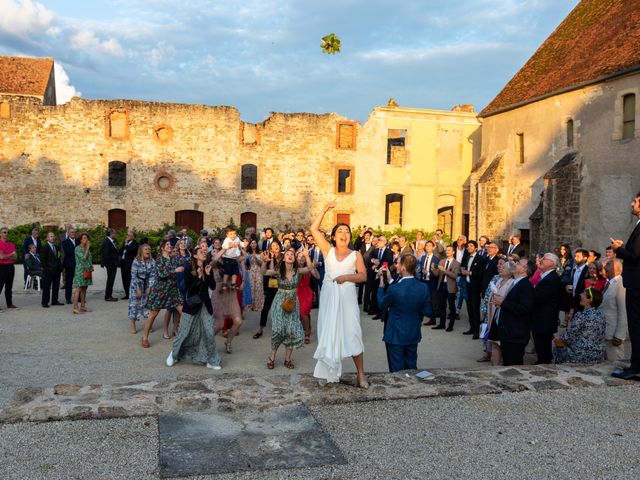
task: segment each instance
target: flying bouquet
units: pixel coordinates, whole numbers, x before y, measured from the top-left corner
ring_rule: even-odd
[[[330,54],[334,54],[340,52],[341,42],[339,38],[333,33],[332,33],[322,38],[322,42],[321,47],[324,53]]]

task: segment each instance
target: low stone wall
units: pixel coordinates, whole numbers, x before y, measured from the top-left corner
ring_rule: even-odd
[[[435,375],[431,380],[421,380],[415,377],[414,372],[402,372],[394,374],[373,374],[369,376],[370,388],[366,390],[353,387],[355,376],[347,374],[341,383],[322,385],[309,374],[269,377],[222,374],[197,377],[179,377],[177,381],[167,381],[113,385],[81,385],[61,384],[51,388],[29,387],[17,391],[7,407],[0,414],[0,423],[12,423],[26,421],[36,422],[62,420],[120,418],[155,415],[163,413],[195,411],[233,411],[248,409],[260,411],[276,407],[301,403],[312,404],[327,404],[447,396],[498,394],[505,392],[534,391],[625,385],[630,383],[610,376],[611,365],[592,366],[546,366],[506,367],[466,370],[432,370]]]

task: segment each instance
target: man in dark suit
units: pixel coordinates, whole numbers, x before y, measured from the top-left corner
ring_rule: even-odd
[[[75,260],[75,249],[78,244],[76,237],[76,229],[71,227],[70,227],[65,238],[60,242],[60,248],[62,259],[62,264],[64,271],[64,277],[65,299],[67,304],[71,304],[73,289],[73,280],[75,272],[76,261]]]
[[[263,240],[261,243],[261,251],[264,252],[268,252],[270,247],[270,244],[274,241],[273,234],[273,229],[270,227],[268,227],[264,229],[264,235],[265,235]]]
[[[557,332],[559,320],[560,302],[563,293],[562,284],[556,270],[559,264],[559,259],[555,254],[545,253],[540,262],[541,278],[534,288],[535,301],[533,310],[531,330],[537,356],[537,364],[552,364],[552,336]]]
[[[470,240],[467,244],[467,250],[469,254],[466,264],[462,265],[461,271],[464,281],[466,281],[468,289],[467,303],[467,311],[469,316],[470,328],[462,334],[468,335],[471,334],[473,339],[479,339],[480,323],[481,285],[485,269],[485,259],[477,251],[477,244],[475,240]]]
[[[139,245],[135,238],[135,233],[133,230],[129,230],[124,244],[120,251],[121,262],[120,265],[122,282],[125,294],[123,298],[125,300],[129,300],[129,290],[131,282],[131,275],[132,265],[138,251]],[[187,236],[184,238],[180,238],[180,240],[184,240],[186,246],[186,238],[191,238]]]
[[[504,299],[497,295],[493,296],[495,304],[500,307],[498,321],[497,337],[501,344],[504,366],[517,365],[522,365],[526,346],[529,341],[530,336],[532,312],[535,304],[535,295],[534,288],[528,279],[528,265],[524,262],[518,262],[515,269],[514,282]]]
[[[423,324],[434,326],[436,325],[436,317],[438,313],[438,297],[437,293],[438,277],[432,273],[432,268],[433,266],[437,267],[440,260],[434,252],[435,248],[435,244],[431,239],[425,243],[425,252],[422,259],[421,271],[422,273],[422,281],[429,287],[431,306],[431,313],[429,321]]]
[[[631,362],[629,367],[613,373],[616,377],[629,380],[636,378],[640,373],[640,191],[631,203],[631,211],[633,215],[639,218],[626,244],[619,240],[611,239],[611,246],[617,257],[624,261],[622,275],[623,285],[626,290],[625,304],[626,308],[629,334],[631,345]]]
[[[107,235],[102,244],[101,249],[101,267],[107,269],[107,278],[105,290],[105,301],[114,302],[118,300],[113,297],[113,288],[117,272],[117,269],[120,263],[120,257],[115,242],[116,233],[115,229],[110,228],[106,231]]]
[[[524,247],[521,243],[521,239],[520,235],[512,235],[509,240],[509,245],[507,248],[507,256],[514,254],[518,255],[519,258],[525,258],[526,254]]]
[[[576,312],[584,310],[580,303],[580,295],[585,289],[585,283],[588,273],[587,261],[589,254],[588,250],[584,249],[578,249],[574,255],[574,269],[572,273],[572,285],[570,285],[571,289],[569,290],[572,294],[572,301],[570,313],[570,319]]]
[[[29,246],[34,243],[37,247],[36,253],[41,255],[41,242],[39,238],[39,234],[40,232],[39,228],[36,227],[32,229],[31,235],[24,240],[22,245],[21,252],[21,258],[24,259],[25,255],[29,254]],[[24,268],[24,280],[25,284],[28,274],[28,269]]]
[[[319,280],[312,276],[311,275],[310,284],[314,297],[313,300],[313,308],[317,308],[319,304],[319,298],[321,291],[322,283],[324,279],[325,269],[324,262],[324,258],[320,248],[316,246],[312,235],[307,236],[307,244],[309,251],[309,255],[320,277]]]
[[[363,227],[358,238],[355,240],[354,245],[355,250],[359,251],[363,257],[367,252],[373,248],[373,245],[371,241],[372,237],[372,231],[366,229],[366,227]],[[358,304],[363,304],[363,298],[364,288],[366,281],[357,285]]]
[[[385,324],[383,340],[386,346],[389,368],[390,372],[413,369],[417,369],[417,347],[422,338],[421,333],[422,317],[431,315],[430,296],[428,286],[414,278],[417,259],[411,254],[406,254],[401,256],[399,264],[399,281],[390,285],[379,307],[383,311],[388,309],[388,318]]]
[[[372,290],[375,285],[375,275],[374,266],[370,258],[377,249],[378,243],[378,236],[372,235],[370,245],[363,255],[366,271],[366,279],[363,288],[363,312],[368,314],[372,309]]]
[[[377,300],[377,296],[379,285],[378,281],[375,276],[379,269],[385,264],[386,264],[389,269],[393,269],[393,253],[387,246],[387,238],[383,235],[378,236],[378,247],[374,250],[370,256],[371,270],[373,273],[373,281],[370,283],[370,277],[368,272],[367,279],[367,283],[371,296],[369,300],[369,314],[374,316],[373,319],[377,320],[381,319],[382,310],[379,309]]]
[[[453,326],[455,322],[455,301],[457,289],[457,281],[460,271],[460,265],[456,260],[454,256],[454,247],[450,245],[445,248],[445,258],[441,260],[437,265],[432,265],[430,272],[438,278],[437,288],[440,323],[431,329],[445,329],[447,313],[447,305],[449,308],[449,323],[446,327],[447,332],[453,331]]]
[[[497,267],[499,258],[498,255],[499,250],[497,244],[490,242],[486,244],[487,255],[486,262],[481,284],[481,295],[484,296],[487,289],[491,280],[494,276],[498,274]]]
[[[51,300],[51,305],[64,305],[58,301],[58,297],[60,286],[60,276],[62,269],[61,256],[59,248],[55,244],[55,235],[52,231],[47,234],[47,243],[42,248],[40,257],[43,271],[42,302],[42,307],[49,308],[49,303]]]

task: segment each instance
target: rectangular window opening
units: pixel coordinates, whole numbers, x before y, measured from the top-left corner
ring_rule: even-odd
[[[522,133],[517,133],[516,136],[516,154],[518,161],[519,164],[523,164],[525,163],[524,140],[524,134]]]
[[[635,134],[635,121],[636,99],[636,94],[628,94],[623,97],[623,132],[622,139],[629,139],[634,138]]]
[[[388,129],[387,150],[387,165],[403,166],[406,161],[406,143],[407,129]]]
[[[337,175],[337,193],[343,193],[348,194],[353,193],[353,168],[338,168]]]

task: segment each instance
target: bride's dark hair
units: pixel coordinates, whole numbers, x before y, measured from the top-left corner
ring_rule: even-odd
[[[349,225],[345,223],[337,223],[333,228],[331,232],[330,238],[330,242],[334,247],[336,246],[334,237],[336,232],[339,227],[343,226],[347,227],[349,231],[349,234],[350,240],[352,235],[351,229]]]

